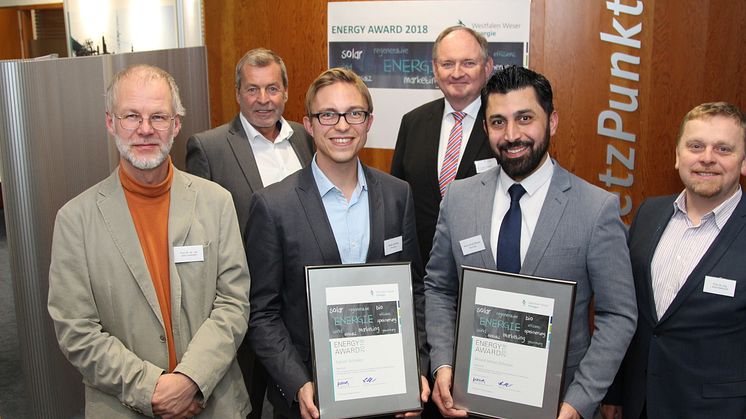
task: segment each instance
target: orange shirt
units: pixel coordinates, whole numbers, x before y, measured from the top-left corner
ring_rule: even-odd
[[[169,160],[169,169],[166,179],[158,185],[143,185],[127,175],[125,171],[120,167],[119,174],[127,202],[154,287],[159,304],[165,328],[169,357],[169,365],[168,372],[173,371],[176,366],[176,357],[171,319],[171,299],[170,286],[168,225],[170,198],[170,190],[173,178],[173,167]]]

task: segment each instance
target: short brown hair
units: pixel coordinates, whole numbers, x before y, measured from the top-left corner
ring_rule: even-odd
[[[726,102],[710,102],[698,105],[686,114],[680,126],[676,143],[678,145],[682,137],[687,122],[697,119],[708,119],[717,116],[721,116],[732,119],[741,127],[744,138],[746,144],[746,117],[737,106]]]
[[[319,89],[333,84],[339,82],[351,84],[359,91],[365,100],[367,105],[367,111],[373,113],[373,107],[372,98],[368,88],[360,77],[350,69],[338,67],[329,69],[323,72],[312,82],[307,91],[305,100],[306,114],[310,117],[313,112],[311,106],[316,96]]]

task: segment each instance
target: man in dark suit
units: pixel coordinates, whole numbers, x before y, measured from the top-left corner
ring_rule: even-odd
[[[424,350],[424,301],[421,264],[418,255],[412,198],[407,184],[389,175],[362,165],[358,158],[373,120],[371,95],[362,80],[351,70],[336,68],[325,71],[310,85],[306,98],[305,128],[313,137],[317,152],[310,166],[255,194],[250,205],[250,223],[247,229],[246,249],[253,281],[250,297],[251,307],[249,341],[270,375],[267,397],[275,408],[275,414],[284,417],[318,418],[319,412],[314,403],[314,385],[312,381],[310,343],[304,267],[311,265],[350,263],[411,261],[416,312],[423,365],[427,365],[427,354]],[[422,397],[426,399],[430,389],[424,381]],[[384,241],[398,244],[385,251]]]
[[[188,172],[218,183],[231,193],[236,209],[242,238],[244,236],[249,217],[249,202],[254,192],[280,180],[303,167],[308,166],[313,153],[312,139],[300,124],[285,120],[282,116],[288,96],[288,79],[285,65],[280,56],[269,50],[260,48],[248,51],[237,64],[235,77],[237,101],[241,111],[231,122],[208,131],[192,135],[187,142],[186,168]],[[256,361],[249,344],[245,342],[240,347],[237,355],[251,399],[253,409],[250,418],[260,418],[266,390],[267,375],[260,363]]]
[[[285,65],[281,57],[269,50],[259,48],[248,51],[237,63],[235,79],[236,99],[240,107],[240,113],[230,122],[208,131],[195,134],[187,140],[186,168],[188,172],[216,182],[231,192],[234,200],[243,237],[248,220],[249,204],[252,194],[258,190],[282,179],[302,167],[309,165],[313,152],[313,142],[300,123],[285,120],[282,116],[288,96],[288,79]]]
[[[641,204],[629,232],[629,246],[633,269],[639,313],[637,329],[613,386],[607,395],[603,412],[606,418],[746,418],[746,272],[743,261],[746,250],[746,203],[739,182],[740,176],[746,175],[746,118],[734,105],[718,102],[698,105],[685,116],[678,135],[675,164],[685,188],[679,195],[649,198]]]
[[[466,265],[536,276],[576,281],[577,285],[566,360],[563,399],[558,419],[591,419],[613,379],[634,331],[636,315],[632,274],[625,239],[625,228],[619,217],[619,203],[617,197],[571,174],[550,157],[548,150],[550,139],[557,129],[559,117],[553,106],[553,94],[549,81],[543,76],[523,67],[507,67],[494,75],[486,85],[485,128],[501,166],[469,178],[451,183],[442,202],[430,260],[426,269],[426,322],[433,374],[436,378],[432,399],[445,417],[466,416],[466,411],[454,409],[451,392],[456,314],[460,285],[460,267]],[[589,330],[589,305],[595,297],[595,330]]]
[[[403,115],[392,161],[391,174],[408,182],[413,192],[418,239],[423,265],[427,263],[431,247],[441,199],[445,187],[451,180],[465,178],[494,167],[496,163],[483,129],[482,102],[480,92],[494,68],[492,58],[488,56],[486,39],[480,34],[467,27],[455,26],[446,29],[439,34],[433,47],[432,58],[433,71],[437,84],[445,97],[425,104]]]

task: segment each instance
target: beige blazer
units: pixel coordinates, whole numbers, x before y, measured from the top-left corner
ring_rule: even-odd
[[[117,169],[109,177],[73,199],[59,210],[55,223],[50,270],[48,307],[62,352],[81,373],[86,387],[86,418],[133,418],[152,415],[151,399],[157,381],[168,365],[168,353],[162,317],[152,282],[124,195]],[[235,355],[246,331],[249,311],[248,297],[250,281],[235,211],[230,194],[218,185],[174,169],[169,216],[170,268],[173,335],[178,363],[175,371],[185,373],[197,383],[207,405],[200,418],[244,418],[251,408]],[[203,261],[174,263],[173,247],[199,245],[203,246]]]

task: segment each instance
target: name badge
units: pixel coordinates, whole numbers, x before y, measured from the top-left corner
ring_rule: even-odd
[[[481,235],[478,235],[459,241],[463,255],[465,256],[474,253],[485,250],[485,246]]]
[[[178,246],[174,247],[174,263],[195,262],[199,262],[204,261],[203,249],[203,245],[193,245],[191,246]]]
[[[384,241],[384,251],[385,257],[394,253],[401,252],[403,249],[403,244],[402,235],[394,238],[388,239]]]
[[[476,171],[477,173],[481,173],[489,170],[498,166],[496,158],[491,158],[489,159],[478,160],[474,162]]]
[[[736,281],[719,277],[705,276],[705,279],[703,291],[707,293],[715,294],[730,297],[734,297],[736,285]]]

